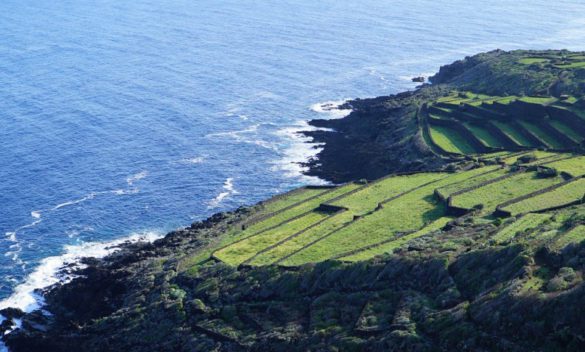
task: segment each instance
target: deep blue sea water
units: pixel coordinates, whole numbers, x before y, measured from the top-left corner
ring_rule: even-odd
[[[316,152],[295,132],[306,127],[306,120],[323,116],[318,103],[394,93],[415,87],[408,77],[436,72],[440,65],[477,52],[494,49],[545,48],[585,49],[585,2],[578,0],[467,1],[463,0],[263,1],[109,0],[93,1],[1,0],[0,5],[0,250],[0,306],[34,307],[31,290],[56,281],[55,272],[63,264],[85,254],[104,255],[103,242],[134,236],[156,236],[219,211],[255,202],[300,185],[321,181],[302,176],[298,163]]]

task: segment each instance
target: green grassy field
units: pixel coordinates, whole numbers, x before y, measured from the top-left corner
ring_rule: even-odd
[[[236,265],[250,258],[260,250],[265,248],[285,238],[305,229],[321,220],[326,218],[329,214],[318,212],[311,212],[299,218],[298,218],[269,231],[247,237],[244,239],[236,242],[225,248],[219,250],[214,253],[215,257],[229,264]]]
[[[552,106],[570,111],[585,120],[585,112],[575,103],[578,99],[572,95],[561,100],[555,97],[533,96],[491,96],[482,95],[475,97],[471,93],[454,93],[450,96],[436,101],[441,112],[437,113],[433,110],[432,118],[462,122],[472,134],[488,148],[504,148],[507,142],[498,138],[499,134],[483,127],[476,120],[488,120],[519,147],[529,148],[534,147],[544,147],[549,149],[562,150],[573,148],[585,138],[580,133],[559,121],[548,119],[540,121],[533,119],[544,118],[542,114],[547,114],[547,106]],[[469,142],[456,132],[435,123],[430,126],[432,139],[445,153],[472,154],[476,152]],[[571,141],[558,137],[558,132],[565,134]],[[441,109],[444,105],[448,103],[449,109]],[[529,61],[534,58],[524,58]],[[542,106],[539,112],[538,105]],[[535,116],[531,115],[534,110]],[[529,103],[533,105],[520,104]]]
[[[441,217],[428,225],[417,231],[401,237],[389,242],[386,242],[374,247],[363,250],[351,255],[339,258],[341,260],[353,262],[356,261],[366,260],[375,256],[387,253],[392,253],[394,249],[398,248],[417,238],[421,237],[440,229],[453,219],[450,217]]]
[[[499,243],[508,241],[512,239],[519,233],[533,229],[537,228],[539,226],[544,222],[553,216],[550,214],[526,214],[505,227],[501,230],[496,233],[492,238],[495,242]]]
[[[528,58],[523,58],[519,60],[519,63],[527,65],[529,65],[537,63],[545,63],[550,61],[550,60],[546,58],[532,57],[526,57]]]
[[[549,148],[561,149],[565,147],[564,145],[551,135],[547,134],[542,128],[532,123],[525,121],[520,120],[519,122],[522,126],[533,134],[545,144]]]
[[[578,225],[572,229],[567,232],[563,234],[554,242],[553,247],[555,249],[561,249],[568,245],[572,243],[577,244],[585,240],[585,225]]]
[[[557,101],[557,99],[553,97],[540,97],[528,96],[524,96],[517,99],[520,101],[531,103],[547,105],[545,104],[551,104]]]
[[[324,188],[302,188],[285,194],[281,196],[277,197],[273,200],[269,200],[263,204],[263,208],[259,214],[260,215],[269,214],[278,211],[295,204],[306,200],[310,198],[328,191],[330,189]]]
[[[434,189],[464,180],[483,171],[478,169],[449,175],[434,182],[416,189],[384,205],[382,209],[355,221],[324,239],[282,261],[283,265],[296,265],[308,262],[316,262],[354,250],[358,246],[366,246],[394,238],[399,233],[416,231],[444,216],[446,212],[446,205],[435,198],[433,194]]]
[[[386,178],[378,182],[373,183],[357,192],[333,202],[329,203],[330,204],[350,209],[353,214],[359,215],[374,210],[379,203],[387,199],[425,183],[437,180],[446,176],[442,173],[420,173],[410,175],[398,176]]]
[[[553,126],[558,130],[567,136],[576,143],[580,143],[582,142],[584,137],[582,136],[576,131],[562,122],[555,120],[551,120],[550,123]]]
[[[252,234],[277,225],[294,217],[314,209],[320,205],[320,204],[359,187],[357,184],[348,184],[332,190],[321,195],[287,209],[262,221],[253,224],[247,227],[245,234]]]
[[[488,130],[478,125],[471,124],[466,122],[465,126],[487,147],[492,147],[499,148],[504,147],[504,143],[495,136],[491,134]]]
[[[442,149],[446,152],[452,153],[463,154],[474,154],[476,151],[460,134],[453,130],[449,128],[441,126],[430,126],[431,137],[436,144]]]
[[[273,264],[312,243],[319,240],[342,227],[344,225],[352,221],[353,215],[349,212],[344,212],[333,216],[316,226],[295,237],[282,242],[277,246],[261,253],[251,260],[249,264],[256,265],[266,265]]]
[[[549,163],[543,164],[548,167],[553,168],[561,172],[565,172],[569,174],[574,177],[585,175],[585,156],[580,156],[572,158],[561,160]]]
[[[585,195],[585,179],[579,179],[548,192],[541,194],[535,196],[507,206],[502,209],[509,212],[513,215],[537,211],[550,208],[564,205],[581,200]]]
[[[490,166],[482,168],[483,172],[477,175],[466,179],[456,183],[451,184],[447,186],[435,189],[445,199],[455,192],[463,190],[467,188],[471,187],[507,174],[510,172],[507,168],[503,168],[499,166]]]
[[[488,213],[494,210],[497,205],[509,200],[516,198],[559,183],[563,181],[562,177],[543,178],[539,178],[535,172],[525,172],[507,178],[495,183],[492,183],[474,190],[453,196],[452,201],[453,206],[467,209],[471,209],[476,206],[483,205],[482,213]]]
[[[513,126],[509,124],[497,121],[491,121],[497,127],[505,134],[518,144],[518,145],[526,147],[532,147],[535,145],[531,141],[526,138],[520,131]]]

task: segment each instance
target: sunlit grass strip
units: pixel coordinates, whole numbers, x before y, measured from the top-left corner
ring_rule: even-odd
[[[571,204],[581,200],[585,195],[585,179],[581,178],[575,181],[570,182],[555,189],[504,207],[502,210],[509,212],[513,215],[524,213],[533,212],[558,207]]]
[[[533,147],[534,145],[518,130],[509,124],[498,121],[490,121],[498,128],[511,139],[519,145],[526,147]]]
[[[509,170],[498,165],[497,166],[483,167],[484,173],[477,175],[456,183],[443,187],[437,189],[436,192],[440,194],[441,197],[445,199],[449,197],[451,194],[482,183],[505,175],[509,173]]]
[[[325,188],[301,188],[284,194],[278,195],[267,201],[263,203],[263,207],[259,214],[260,215],[272,213],[279,211],[288,207],[299,203],[313,197],[326,192],[331,189]]]
[[[538,126],[534,124],[530,123],[526,121],[519,120],[518,122],[525,128],[528,130],[548,146],[548,147],[553,148],[561,149],[565,147],[563,144]]]
[[[332,217],[312,228],[296,236],[283,241],[276,246],[262,253],[260,253],[251,260],[248,264],[255,265],[266,265],[273,264],[284,257],[325,236],[340,228],[351,221],[353,217],[351,212],[345,211]]]
[[[585,156],[577,156],[579,157],[570,158],[544,164],[547,167],[553,168],[561,172],[565,172],[569,174],[574,177],[578,177],[584,175],[585,175]]]
[[[488,130],[480,126],[468,123],[464,124],[484,145],[488,147],[500,148],[504,147],[504,143],[499,139],[495,136],[491,134]]]
[[[547,220],[553,216],[550,214],[536,214],[530,213],[521,217],[512,223],[506,226],[498,232],[491,239],[498,243],[506,242],[512,239],[522,232],[536,229],[538,227]]]
[[[526,57],[528,58],[523,58],[518,61],[518,62],[522,64],[529,65],[537,63],[542,63],[549,62],[550,60],[546,58],[534,57]]]
[[[572,243],[576,244],[580,243],[585,240],[585,225],[581,224],[569,230],[569,231],[562,235],[554,242],[553,247],[555,249],[561,249],[568,245]]]
[[[581,135],[576,131],[572,128],[557,120],[549,120],[550,124],[556,128],[558,130],[564,134],[576,143],[578,143],[582,142],[585,137]]]
[[[517,99],[520,101],[530,103],[545,105],[553,103],[557,101],[557,98],[553,97],[542,97],[528,96],[524,96]]]
[[[420,230],[406,235],[399,238],[379,243],[373,246],[370,246],[358,252],[347,256],[343,256],[337,259],[352,262],[366,260],[378,255],[381,255],[387,253],[392,253],[397,248],[399,248],[411,241],[415,239],[426,235],[432,232],[440,229],[453,219],[449,217],[442,217],[424,227]]]
[[[311,212],[301,217],[269,231],[257,235],[251,236],[245,239],[234,243],[226,247],[215,252],[214,257],[222,261],[232,265],[238,265],[255,255],[259,251],[273,244],[286,237],[303,230],[330,215],[319,212]]]
[[[448,153],[463,154],[473,154],[477,151],[458,133],[452,129],[446,127],[440,126],[435,126],[431,125],[429,128],[431,135],[432,140],[443,150]]]
[[[359,215],[375,209],[380,202],[421,185],[422,184],[445,177],[444,173],[416,173],[418,174],[402,175],[385,178],[379,181],[374,182],[358,191],[352,194],[330,203],[329,204],[347,208],[355,214]]]
[[[483,206],[483,213],[493,211],[497,205],[513,199],[559,183],[563,181],[562,177],[539,178],[535,172],[525,172],[504,179],[498,182],[488,184],[479,188],[453,196],[451,204],[456,207],[467,209],[471,209],[479,205]]]
[[[293,207],[282,212],[280,212],[259,222],[253,224],[246,228],[246,229],[242,235],[244,237],[264,230],[270,228],[297,216],[317,208],[320,204],[359,187],[361,185],[353,184],[347,184],[317,197],[301,203]]]

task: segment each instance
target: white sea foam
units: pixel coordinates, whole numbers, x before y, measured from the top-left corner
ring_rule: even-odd
[[[134,183],[135,182],[140,180],[143,179],[148,176],[148,172],[146,171],[142,171],[138,173],[128,177],[126,180],[127,184],[132,186]]]
[[[267,149],[276,151],[277,149],[272,143],[261,139],[256,138],[258,130],[261,125],[259,124],[255,124],[248,128],[241,130],[231,131],[212,133],[205,136],[207,138],[228,138],[236,141],[242,143],[251,144],[259,146]]]
[[[301,133],[304,131],[333,131],[330,129],[316,127],[308,124],[307,121],[299,120],[296,124],[280,129],[274,134],[284,140],[287,146],[281,152],[282,158],[274,162],[273,171],[279,171],[284,173],[285,177],[296,178],[300,179],[303,183],[312,184],[327,184],[327,182],[317,177],[304,175],[309,168],[303,164],[316,156],[323,148],[323,143],[315,143],[312,138]],[[323,115],[329,119],[337,119],[344,118],[353,111],[349,108],[339,108],[349,100],[344,98],[344,100],[328,101],[311,105],[310,110]]]
[[[241,138],[241,135],[256,132],[260,126],[260,124],[255,124],[243,130],[229,131],[212,133],[205,135],[205,138],[224,137],[228,137],[236,139]]]
[[[36,220],[28,224],[19,227],[12,231],[6,232],[5,235],[7,240],[14,243],[9,246],[9,250],[4,253],[5,257],[10,257],[16,264],[24,269],[26,268],[26,263],[20,259],[20,254],[22,251],[22,246],[18,239],[18,234],[19,232],[36,226],[42,222],[42,213],[57,211],[65,207],[78,204],[93,199],[99,195],[112,194],[119,195],[134,194],[139,192],[139,188],[133,187],[134,188],[109,190],[107,191],[91,192],[81,198],[67,201],[47,209],[41,210],[35,210],[30,212],[31,217]],[[126,181],[129,186],[133,186],[133,183],[147,176],[147,171],[143,171],[127,178]]]
[[[343,118],[347,116],[352,112],[352,108],[341,108],[341,106],[349,101],[349,99],[344,99],[342,100],[328,101],[314,104],[310,107],[312,111],[322,114],[327,114],[330,119],[338,119]]]
[[[84,268],[80,261],[85,257],[90,257],[101,258],[118,250],[120,245],[127,242],[149,241],[153,241],[161,237],[161,233],[153,231],[148,232],[136,233],[129,236],[108,242],[91,242],[74,245],[65,246],[63,254],[42,259],[39,264],[25,279],[22,283],[15,287],[12,295],[0,302],[0,309],[11,307],[18,308],[26,312],[30,312],[43,306],[44,302],[38,291],[60,282],[64,283],[72,280],[75,276],[70,272],[74,269]]]
[[[208,209],[211,209],[216,208],[220,205],[222,201],[226,199],[230,196],[239,193],[234,187],[233,182],[233,178],[227,178],[225,182],[224,181],[223,189],[224,191],[220,193],[213,199],[209,202]]]
[[[192,158],[182,159],[183,164],[184,163],[191,164],[198,164],[204,162],[205,159],[202,157],[194,157]]]
[[[92,192],[81,198],[74,200],[64,202],[57,205],[52,208],[51,210],[57,210],[64,207],[81,203],[94,198],[97,194],[96,192]]]
[[[272,168],[273,171],[279,171],[283,173],[285,177],[293,178],[297,178],[304,183],[311,184],[326,184],[327,182],[316,177],[312,176],[308,176],[304,174],[309,168],[302,163],[306,162],[322,150],[323,143],[312,143],[313,139],[301,133],[303,131],[326,130],[309,125],[305,120],[300,120],[295,125],[283,128],[275,132],[275,135],[286,141],[286,146],[281,152],[281,158],[273,162],[274,166]]]

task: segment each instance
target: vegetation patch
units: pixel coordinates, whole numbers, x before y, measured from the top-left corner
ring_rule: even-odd
[[[496,243],[500,243],[509,241],[518,235],[528,231],[534,230],[543,223],[551,218],[552,214],[528,214],[516,219],[510,224],[506,225],[503,229],[496,233],[492,238]]]
[[[442,126],[431,126],[430,129],[431,139],[435,142],[437,146],[447,153],[464,154],[473,154],[477,151],[467,142],[465,138],[461,136],[458,132],[450,128]]]
[[[495,210],[497,205],[507,201],[539,190],[559,183],[563,182],[562,177],[542,178],[535,172],[525,172],[503,179],[499,182],[491,183],[473,190],[452,196],[452,205],[460,208],[471,209],[475,207],[481,207],[483,213]]]
[[[559,207],[571,204],[581,201],[585,195],[585,179],[581,178],[580,179],[564,184],[559,187],[544,193],[540,194],[534,196],[506,206],[501,209],[514,215],[545,210]]]

